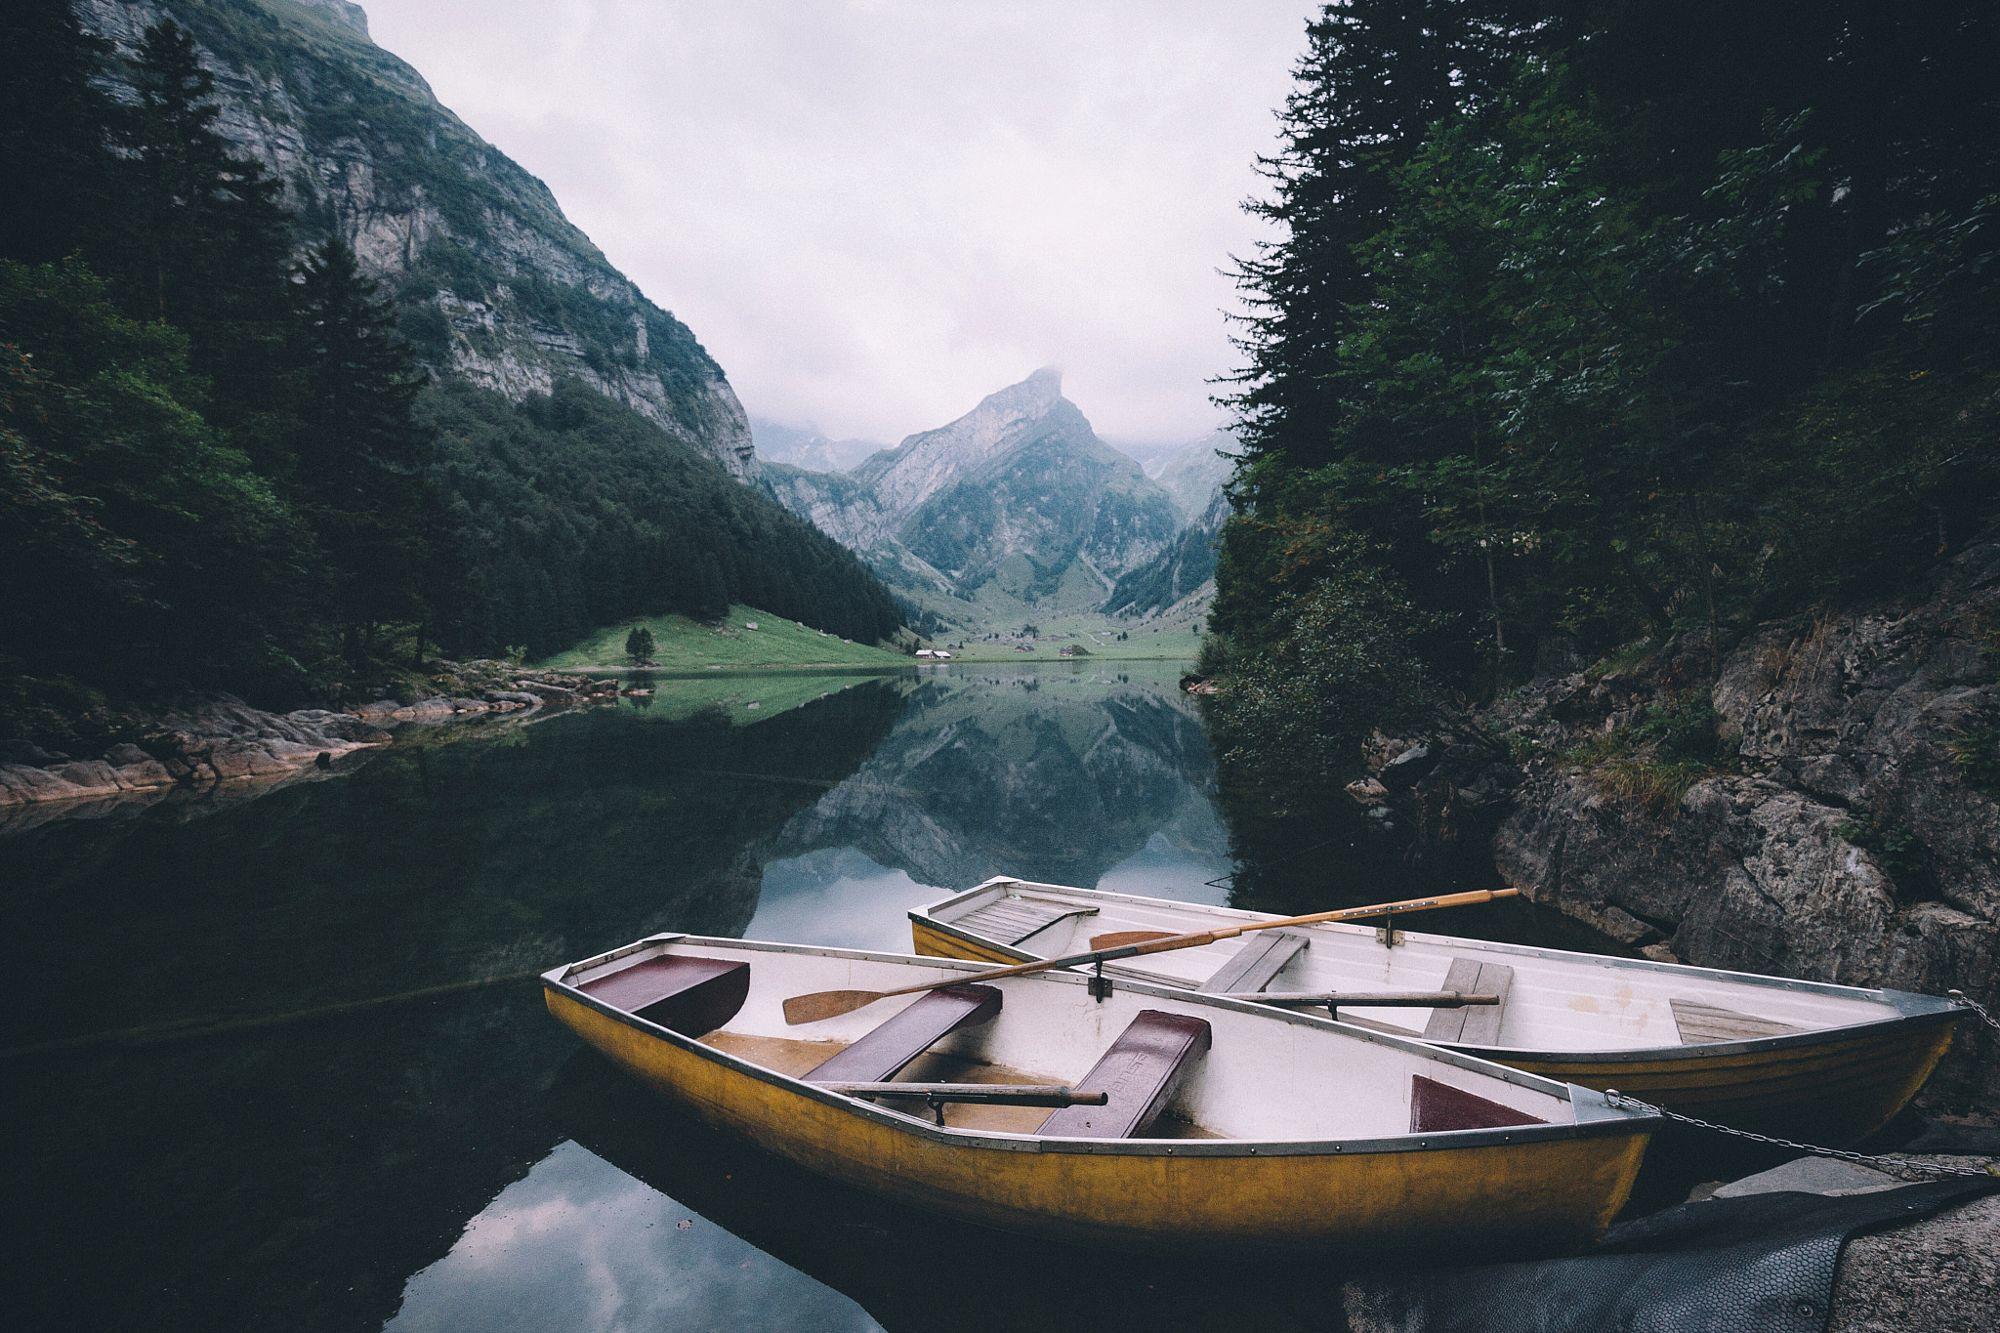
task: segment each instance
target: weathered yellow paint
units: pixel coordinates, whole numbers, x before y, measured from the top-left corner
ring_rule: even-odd
[[[1630,1192],[1650,1136],[1642,1131],[1494,1145],[1412,1151],[1221,1156],[1010,1150],[969,1135],[941,1139],[746,1073],[715,1049],[652,1033],[550,988],[545,994],[549,1010],[598,1050],[662,1094],[808,1169],[924,1207],[1004,1228],[1139,1248],[1224,1245],[1401,1254],[1472,1247],[1484,1256],[1557,1250],[1584,1244],[1604,1228]]]
[[[1670,1109],[1745,1129],[1838,1144],[1859,1140],[1888,1122],[1922,1087],[1951,1043],[1951,1025],[1896,1023],[1882,1028],[1829,1033],[1819,1040],[1759,1045],[1750,1050],[1711,1056],[1585,1060],[1540,1059],[1474,1051],[1532,1073],[1600,1089],[1613,1088]]]
[[[1028,960],[1030,956],[996,946],[988,946],[953,935],[948,935],[922,922],[912,920],[911,926],[914,950],[918,955],[970,960],[1004,965]]]
[[[1748,1050],[1708,1055],[1683,1047],[1664,1057],[1658,1052],[1565,1057],[1520,1055],[1484,1047],[1438,1043],[1442,1046],[1550,1078],[1600,1090],[1615,1089],[1666,1108],[1743,1129],[1841,1145],[1861,1140],[1893,1118],[1923,1086],[1951,1043],[1951,1023],[1904,1021],[1751,1044]],[[1031,955],[993,948],[912,918],[912,934],[920,953],[1004,964],[1022,961]]]

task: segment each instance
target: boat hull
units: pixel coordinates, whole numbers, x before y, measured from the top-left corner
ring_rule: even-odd
[[[1713,1046],[1656,1048],[1609,1052],[1530,1052],[1456,1043],[1436,1043],[1440,1047],[1599,1091],[1616,1090],[1670,1110],[1753,1132],[1839,1145],[1858,1141],[1885,1125],[1918,1093],[1948,1049],[1957,1015],[1948,1012],[1918,1015],[1861,1026]],[[940,922],[911,917],[914,950],[921,955],[1006,964],[1028,960],[1034,955],[963,934]]]
[[[544,991],[549,1011],[603,1055],[665,1097],[809,1170],[914,1205],[1005,1230],[1138,1250],[1216,1249],[1302,1250],[1369,1256],[1475,1251],[1484,1256],[1543,1253],[1582,1246],[1600,1233],[1627,1198],[1651,1135],[1636,1131],[1386,1151],[1294,1150],[1274,1144],[1267,1155],[1200,1142],[1102,1142],[952,1134],[903,1118],[857,1114],[850,1104],[748,1065],[711,1048],[551,987]]]

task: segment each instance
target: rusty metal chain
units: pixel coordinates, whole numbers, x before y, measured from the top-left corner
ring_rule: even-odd
[[[1657,1114],[1670,1121],[1681,1123],[1756,1142],[1863,1165],[1885,1167],[1940,1177],[1980,1178],[2000,1177],[2000,1162],[1980,1167],[1965,1167],[1821,1146],[1736,1128],[1666,1109],[1607,1088],[1603,1095],[1615,1109],[1633,1108]]]
[[[2000,1023],[1986,1007],[1960,990],[1952,989],[1947,992],[1948,997],[1960,1006],[1971,1010],[1989,1027],[2000,1033]]]

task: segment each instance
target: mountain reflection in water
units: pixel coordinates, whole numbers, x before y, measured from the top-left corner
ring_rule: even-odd
[[[22,1327],[603,1327],[869,1327],[853,1296],[886,1323],[931,1306],[907,1291],[953,1286],[934,1245],[860,1262],[813,1244],[819,1198],[795,1171],[760,1196],[798,1226],[772,1241],[724,1195],[681,1202],[686,1155],[644,1156],[670,1125],[662,1108],[613,1077],[543,1013],[534,971],[662,929],[907,949],[906,909],[997,873],[1219,901],[1230,864],[1200,720],[1174,687],[1172,666],[1081,667],[961,668],[897,677],[701,682],[703,707],[678,708],[669,681],[651,703],[495,726],[449,744],[400,744],[342,776],[223,804],[177,801],[111,818],[54,822],[0,840],[5,958],[32,986],[3,1022],[8,1113],[21,1154],[15,1215],[37,1219],[9,1264],[10,1307]],[[964,1288],[936,1307],[995,1323],[990,1296]]]

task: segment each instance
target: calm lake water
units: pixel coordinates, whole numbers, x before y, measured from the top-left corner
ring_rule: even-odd
[[[675,1113],[589,1053],[542,1009],[537,972],[663,930],[907,950],[906,909],[999,874],[1191,899],[1295,911],[1428,891],[1395,865],[1370,864],[1337,828],[1261,830],[1263,799],[1238,793],[1226,828],[1207,737],[1170,664],[934,668],[889,678],[780,676],[663,681],[651,700],[404,738],[345,770],[258,795],[181,799],[0,831],[0,950],[20,986],[0,1036],[13,1145],[6,1305],[13,1327],[471,1330],[722,1329],[1304,1329],[1340,1326],[1324,1298],[1339,1274],[1169,1263],[1044,1246],[917,1214],[824,1182]],[[1512,905],[1436,915],[1437,930],[1561,941]]]
[[[881,1207],[680,1119],[618,1077],[544,1014],[534,972],[660,930],[907,949],[906,909],[998,873],[1221,902],[1232,866],[1202,725],[1167,664],[1030,668],[957,667],[910,676],[663,681],[653,700],[478,729],[445,744],[412,737],[336,776],[237,801],[188,800],[49,824],[0,838],[4,957],[22,986],[4,1021],[16,1239],[7,1307],[30,1326],[453,1329],[1026,1327],[1119,1303],[1117,1326],[1243,1310],[1169,1268],[1034,1249]]]

